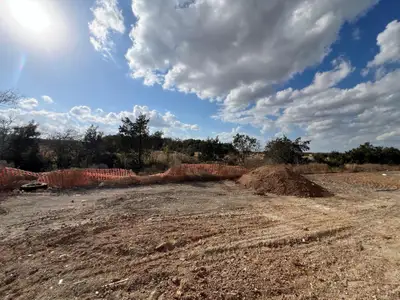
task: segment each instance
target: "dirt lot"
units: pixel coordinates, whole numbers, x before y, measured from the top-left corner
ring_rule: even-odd
[[[233,182],[158,185],[126,189],[107,189],[56,195],[49,193],[29,195],[25,194],[10,198],[0,204],[0,299],[400,299],[400,191],[383,190],[372,184],[374,176],[384,183],[381,173],[363,180],[356,174],[309,175],[309,178],[337,195],[329,198],[309,199],[290,197],[260,196],[249,190],[244,190]],[[387,178],[392,182],[400,178],[390,174]]]

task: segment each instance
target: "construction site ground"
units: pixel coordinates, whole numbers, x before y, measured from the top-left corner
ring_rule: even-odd
[[[311,175],[307,177],[336,195],[328,198],[304,198],[263,195],[244,189],[233,181],[154,185],[123,189],[78,190],[60,193],[48,192],[14,195],[0,203],[0,299],[223,299],[400,299],[400,190],[374,185],[375,180],[396,182],[400,177],[395,173],[385,176],[378,174],[343,174]]]

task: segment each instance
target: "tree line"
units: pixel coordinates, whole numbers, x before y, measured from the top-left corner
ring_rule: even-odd
[[[190,139],[182,140],[163,137],[163,132],[157,131],[153,133],[149,133],[149,119],[144,115],[140,115],[134,120],[127,118],[122,119],[117,133],[113,135],[105,135],[97,126],[91,125],[81,137],[76,131],[70,130],[53,134],[43,139],[38,124],[32,121],[25,125],[14,126],[12,120],[0,119],[0,159],[3,163],[14,167],[36,172],[58,169],[77,168],[124,168],[139,171],[156,163],[148,158],[153,151],[161,151],[166,154],[177,152],[193,157],[202,162],[221,161],[230,153],[235,153],[236,150],[231,143],[222,143],[218,138],[203,140]],[[167,161],[164,167],[168,168]]]
[[[261,144],[256,138],[242,134],[237,134],[233,137],[232,142],[221,142],[218,137],[204,140],[196,139],[187,139],[183,140],[164,137],[161,131],[150,133],[149,126],[149,120],[146,115],[142,114],[135,119],[123,118],[117,132],[111,135],[106,135],[93,125],[87,128],[83,136],[72,130],[68,130],[50,135],[43,138],[38,124],[33,121],[22,125],[15,125],[12,119],[0,119],[0,161],[8,165],[35,172],[71,168],[123,168],[138,171],[156,164],[162,169],[169,168],[169,162],[156,161],[151,159],[151,154],[157,151],[162,151],[167,157],[172,153],[181,153],[200,162],[218,162],[236,165],[244,165],[257,154],[260,158]],[[362,164],[400,164],[400,150],[392,147],[377,147],[367,143],[343,153],[337,152],[313,154],[311,158],[304,153],[310,150],[310,141],[299,138],[292,140],[284,135],[267,142],[263,150],[263,161],[257,161],[257,164],[304,164],[310,162],[326,163],[331,166],[340,166],[351,163]],[[18,101],[18,97],[15,93],[8,91],[0,94],[0,106]]]
[[[221,142],[217,137],[204,140],[194,139],[181,140],[164,137],[162,131],[149,132],[149,119],[144,115],[140,115],[135,121],[125,117],[121,122],[118,132],[113,135],[105,135],[97,127],[92,125],[88,128],[83,136],[72,130],[54,134],[44,139],[39,129],[38,124],[32,121],[25,125],[12,126],[12,120],[0,119],[0,160],[9,165],[26,170],[37,172],[57,169],[78,168],[124,168],[139,171],[154,164],[158,164],[165,169],[169,167],[167,162],[152,161],[149,157],[153,151],[161,151],[166,154],[178,152],[194,158],[200,162],[218,162],[237,165],[246,165],[246,161],[255,155],[260,155],[261,148],[259,140],[247,135],[237,134],[230,143]],[[316,153],[310,157],[304,154],[309,150],[310,141],[305,141],[300,138],[292,140],[283,135],[268,142],[263,151],[264,160],[258,164],[304,164],[310,162],[324,163],[335,167],[350,163],[361,164],[400,164],[400,150],[392,147],[377,147],[367,143],[346,152]]]
[[[387,147],[375,146],[368,142],[363,144],[358,147],[342,153],[340,152],[334,151],[330,153],[323,154],[319,153],[313,155],[315,162],[321,163],[325,163],[333,167],[338,167],[347,164],[379,164],[396,165],[400,165],[400,149],[393,147]]]

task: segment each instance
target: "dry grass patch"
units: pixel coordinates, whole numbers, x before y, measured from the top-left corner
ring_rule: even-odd
[[[344,167],[345,171],[352,172],[375,172],[394,171],[400,171],[400,165],[391,165],[371,164],[346,164]]]

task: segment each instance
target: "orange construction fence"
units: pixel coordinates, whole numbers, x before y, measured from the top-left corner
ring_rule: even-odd
[[[132,170],[118,169],[79,169],[59,170],[50,172],[38,173],[25,171],[18,169],[6,167],[0,169],[0,189],[7,186],[10,182],[23,181],[30,181],[34,180],[40,182],[46,183],[51,187],[63,188],[82,187],[88,186],[102,182],[106,182],[110,183],[114,182],[147,183],[167,181],[185,180],[185,178],[198,178],[202,176],[211,176],[218,179],[231,178],[239,177],[248,171],[244,167],[230,166],[214,164],[183,164],[172,168],[163,173],[147,176],[138,176]]]

